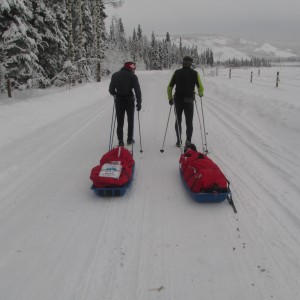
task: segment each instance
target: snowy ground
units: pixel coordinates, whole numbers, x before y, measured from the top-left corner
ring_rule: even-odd
[[[209,155],[221,168],[231,182],[233,197],[238,213],[234,213],[227,201],[216,204],[201,204],[192,200],[183,188],[178,171],[179,149],[175,147],[174,118],[172,114],[163,155],[160,152],[169,109],[165,90],[172,72],[138,72],[143,94],[143,107],[140,115],[143,153],[140,153],[137,122],[135,130],[137,143],[133,151],[136,164],[135,180],[123,198],[99,198],[90,189],[90,171],[108,149],[110,124],[112,112],[112,99],[108,93],[109,80],[77,87],[47,91],[44,95],[0,100],[0,298],[6,300],[75,300],[132,300],[136,299],[189,300],[231,300],[300,299],[300,115],[300,68],[283,68],[282,84],[276,90],[274,78],[277,69],[261,69],[260,81],[256,75],[253,83],[249,83],[250,70],[236,70],[232,79],[228,79],[228,70],[220,70],[218,76],[203,75],[205,94],[203,99]],[[200,146],[199,122],[195,113],[193,142]]]

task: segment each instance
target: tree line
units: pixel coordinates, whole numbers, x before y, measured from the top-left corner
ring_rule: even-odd
[[[200,65],[213,65],[213,53],[209,48],[199,55],[197,47],[187,47],[182,45],[181,38],[179,45],[172,43],[168,32],[164,38],[156,37],[153,31],[150,38],[143,34],[141,26],[138,26],[128,38],[125,33],[125,29],[121,18],[113,17],[108,31],[106,30],[105,21],[107,17],[105,10],[108,5],[118,7],[122,5],[122,0],[0,0],[0,91],[3,92],[9,86],[15,89],[36,88],[42,88],[53,84],[58,85],[93,80],[101,81],[102,76],[106,76],[115,71],[125,61],[131,60],[135,61],[140,69],[153,70],[169,69],[180,64],[183,56],[188,55],[193,57],[196,67]]]
[[[229,59],[221,62],[219,61],[216,62],[216,65],[219,66],[234,68],[245,67],[271,67],[271,61],[263,58],[253,57],[252,58],[246,59],[240,58],[242,59],[235,58]]]

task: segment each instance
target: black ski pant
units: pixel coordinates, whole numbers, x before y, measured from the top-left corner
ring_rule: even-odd
[[[193,126],[194,102],[193,98],[179,97],[174,96],[175,109],[174,107],[176,116],[177,115],[177,120],[175,122],[175,128],[177,139],[179,142],[181,136],[181,142],[182,140],[182,125],[181,127],[182,120],[182,116],[183,112],[184,112],[186,124],[186,140],[187,140],[191,141],[193,132]],[[176,124],[178,119],[178,125]],[[179,130],[178,127],[179,124]]]
[[[116,106],[117,126],[117,134],[119,142],[123,142],[123,130],[124,124],[125,112],[126,112],[128,123],[128,134],[127,138],[128,140],[132,140],[133,136],[134,126],[134,113],[135,103],[133,99],[118,99],[117,97],[116,102]]]

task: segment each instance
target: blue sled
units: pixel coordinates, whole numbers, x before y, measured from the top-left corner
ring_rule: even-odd
[[[120,187],[116,187],[98,188],[94,186],[94,183],[91,187],[91,191],[92,189],[94,191],[96,195],[104,197],[119,197],[124,195],[131,184],[133,180],[135,165],[133,165],[133,168],[131,177],[128,183]]]
[[[180,168],[180,175],[183,183],[187,191],[192,197],[195,201],[202,203],[212,203],[221,202],[227,199],[229,203],[232,207],[235,213],[237,213],[237,211],[233,202],[232,197],[231,191],[229,187],[230,184],[228,180],[228,183],[227,192],[223,192],[219,193],[218,192],[204,193],[195,193],[191,191],[184,179],[182,173]]]

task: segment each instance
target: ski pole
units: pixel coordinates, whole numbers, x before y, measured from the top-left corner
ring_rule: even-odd
[[[112,138],[111,149],[113,146],[113,142],[115,131],[115,127],[117,126],[115,126],[117,118],[117,114],[115,114],[114,124],[113,129],[113,133]]]
[[[134,155],[133,156],[134,151],[134,140],[132,140],[131,146],[131,150],[132,158]]]
[[[204,113],[203,108],[202,97],[200,97],[201,105],[202,114],[203,126],[204,133],[205,145],[205,149],[206,147],[205,151],[206,155],[208,152],[207,145],[207,141],[206,137],[207,133],[205,128]]]
[[[172,108],[172,106],[170,106],[170,109],[168,117],[167,124],[164,137],[162,148],[160,151],[162,154],[164,151],[164,147],[167,131],[169,122],[171,110]]]
[[[111,145],[111,150],[113,147],[113,143],[115,131],[117,116],[116,109],[115,111],[115,114],[113,128],[112,136]]]
[[[202,145],[202,149],[204,153],[205,151],[203,139],[203,131],[201,122],[199,113],[197,103],[195,100],[195,104],[198,117],[200,128],[201,139]]]
[[[180,141],[180,145],[181,153],[182,154],[184,153],[183,148],[181,136],[181,132],[180,132],[178,119],[177,115],[176,106],[174,103],[174,109],[176,120],[178,133]]]
[[[111,150],[112,138],[112,130],[113,126],[114,114],[115,107],[115,103],[114,101],[112,114],[111,127],[110,131],[109,146],[109,150]]]
[[[141,133],[140,123],[139,110],[138,113],[138,118],[139,130],[140,144],[140,153],[144,152],[143,151],[142,148]]]

